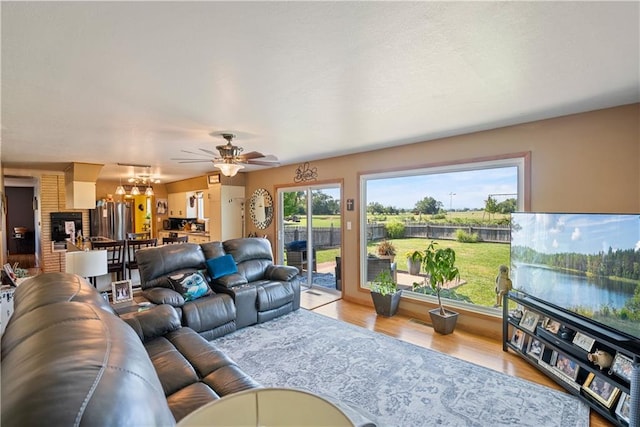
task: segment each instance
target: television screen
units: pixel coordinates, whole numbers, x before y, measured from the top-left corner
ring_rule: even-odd
[[[511,273],[514,289],[538,299],[588,318],[601,324],[640,339],[640,214],[513,213],[511,217]]]

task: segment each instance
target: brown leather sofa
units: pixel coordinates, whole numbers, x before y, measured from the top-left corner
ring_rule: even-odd
[[[161,305],[139,313],[118,317],[109,304],[85,279],[67,273],[45,273],[25,282],[16,289],[14,296],[14,311],[1,340],[1,426],[35,426],[40,425],[63,426],[170,426],[204,404],[229,394],[260,386],[255,381],[241,371],[236,364],[194,330],[182,326],[177,312],[171,305]]]
[[[275,265],[269,240],[262,238],[240,238],[219,242],[211,242],[200,244],[186,243],[141,249],[137,253],[138,264],[143,295],[152,302],[158,304],[169,304],[175,307],[180,315],[183,325],[190,327],[207,339],[212,339],[240,328],[267,321],[299,309],[300,305],[300,287],[297,267]],[[214,293],[191,301],[185,301],[182,295],[175,291],[168,277],[191,272],[202,271]],[[207,259],[217,258],[228,254],[232,255],[238,272],[215,279],[211,279],[207,272],[206,264]]]

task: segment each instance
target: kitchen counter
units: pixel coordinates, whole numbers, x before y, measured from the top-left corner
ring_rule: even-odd
[[[174,234],[179,237],[184,236],[188,236],[188,241],[192,243],[205,243],[210,241],[210,234],[202,231],[195,231],[173,230],[162,230],[158,232],[158,238],[160,242],[163,237],[170,237],[170,234]]]
[[[93,250],[91,243],[94,241],[105,242],[112,242],[113,240],[108,238],[102,237],[90,237],[92,238],[83,239],[82,241],[78,240],[67,239],[66,242],[67,243],[66,247],[68,252],[77,251],[84,251]]]

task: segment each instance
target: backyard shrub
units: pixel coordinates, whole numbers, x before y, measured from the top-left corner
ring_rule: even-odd
[[[387,237],[391,239],[395,239],[404,238],[405,234],[405,225],[400,222],[394,221],[386,224],[385,226]]]
[[[457,229],[455,234],[456,236],[456,240],[463,243],[476,243],[480,240],[479,239],[478,233],[470,233],[462,229]]]

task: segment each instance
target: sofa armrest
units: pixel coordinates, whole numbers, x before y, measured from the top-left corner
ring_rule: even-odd
[[[226,288],[232,288],[238,286],[244,285],[248,283],[247,279],[243,275],[236,273],[230,274],[219,278],[214,280],[215,284],[220,285]]]
[[[265,273],[265,277],[270,280],[290,281],[300,273],[297,267],[280,265],[271,265],[267,267]]]
[[[131,326],[143,342],[150,340],[176,330],[182,327],[178,314],[174,307],[166,304],[156,306],[144,311],[127,314],[122,316],[122,319]]]
[[[185,302],[184,297],[179,293],[171,289],[159,287],[154,287],[143,291],[142,295],[151,302],[157,305],[166,304],[170,305],[174,307],[182,307]]]

